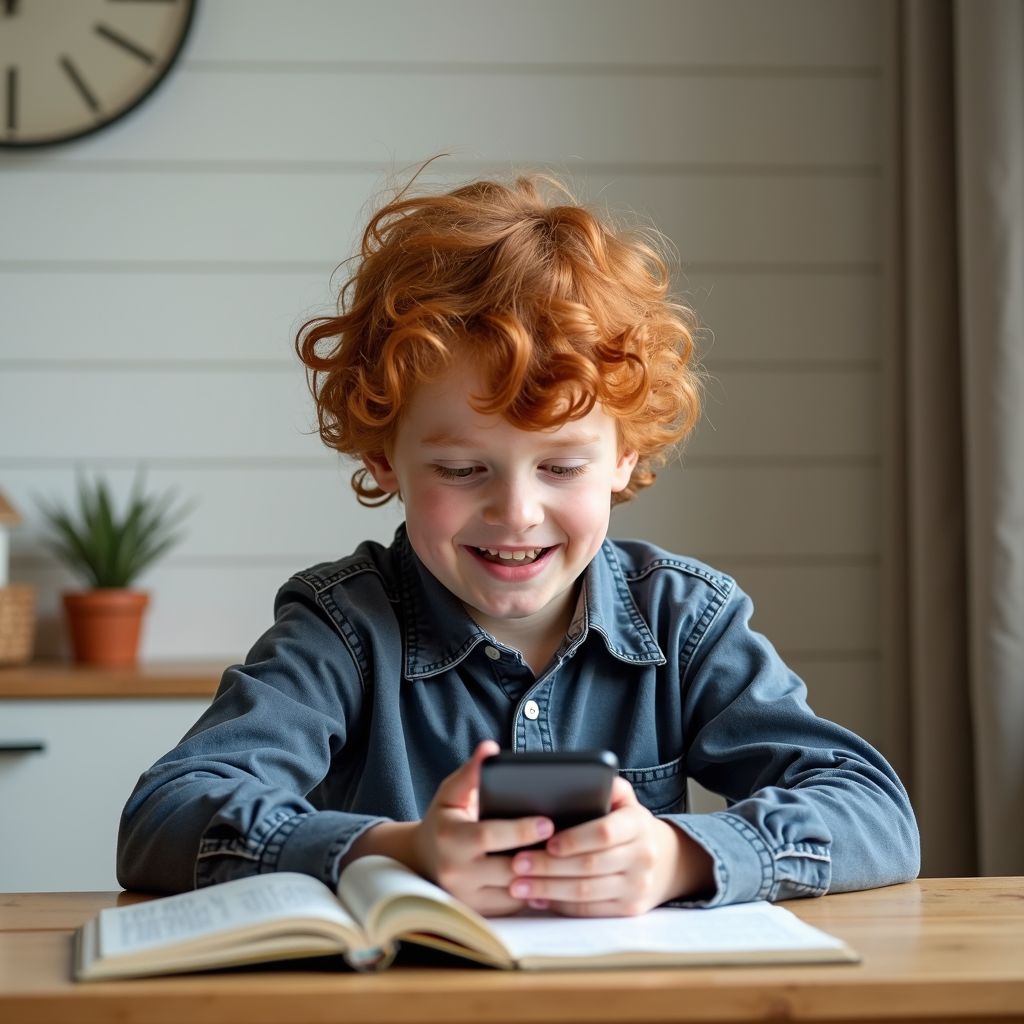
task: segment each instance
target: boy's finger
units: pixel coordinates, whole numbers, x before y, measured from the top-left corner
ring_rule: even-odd
[[[552,836],[554,829],[553,823],[549,819],[541,817],[530,817],[518,819],[490,819],[478,824],[481,831],[481,847],[484,852],[491,853],[517,849],[524,846],[531,846]]]
[[[489,887],[479,890],[474,901],[474,908],[480,913],[486,916],[505,916],[517,913],[524,907],[523,901],[510,897],[507,886],[499,888],[495,887]]]
[[[485,740],[477,745],[471,758],[442,782],[435,793],[434,802],[441,807],[465,809],[474,801],[480,782],[480,766],[483,759],[499,752],[500,746],[493,740]]]
[[[633,848],[627,843],[607,849],[568,857],[554,857],[543,850],[531,850],[518,852],[512,860],[512,871],[517,875],[536,877],[588,877],[628,871],[632,866],[634,858]]]
[[[510,885],[509,890],[511,897],[528,901],[542,900],[551,903],[585,903],[606,902],[618,899],[628,893],[629,881],[624,874],[611,874],[585,878],[517,878]]]
[[[479,858],[467,869],[471,876],[475,885],[481,888],[488,887],[499,889],[507,894],[509,886],[514,876],[511,869],[511,858],[506,856],[487,856]]]
[[[511,877],[511,857],[484,857],[486,855],[533,845],[551,836],[554,826],[547,818],[492,819],[481,822],[466,819],[460,808],[442,808],[439,816],[438,839],[450,852],[452,858],[464,863],[480,858],[503,862]]]
[[[511,857],[498,855],[488,856],[482,848],[479,826],[475,823],[464,823],[449,832],[448,856],[439,870],[439,877],[443,883],[447,882],[462,887],[468,885],[472,888],[490,886],[507,888],[514,877],[511,866]]]
[[[613,780],[611,792],[610,805],[611,810],[613,811],[621,807],[638,805],[639,803],[634,790],[630,783],[625,779],[620,776],[616,776]]]
[[[614,810],[604,817],[570,828],[558,833],[548,841],[545,850],[555,858],[572,857],[608,849],[626,844],[634,839],[637,833],[636,823],[629,809]]]

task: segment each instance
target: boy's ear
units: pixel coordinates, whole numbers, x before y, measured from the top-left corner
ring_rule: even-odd
[[[638,451],[624,450],[619,457],[613,476],[611,489],[613,493],[621,492],[629,483],[633,471],[638,461]]]
[[[389,460],[383,452],[376,453],[363,453],[361,457],[364,465],[382,490],[389,493],[399,493],[399,482],[396,474]]]

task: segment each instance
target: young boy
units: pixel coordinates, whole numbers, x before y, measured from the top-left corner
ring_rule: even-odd
[[[275,624],[223,678],[214,704],[178,746],[142,777],[123,814],[117,874],[128,888],[174,892],[265,871],[297,869],[333,885],[347,861],[370,852],[394,856],[485,914],[513,913],[528,904],[574,915],[634,915],[664,902],[705,905],[810,895],[904,881],[918,872],[918,834],[907,796],[888,764],[867,743],[809,711],[804,686],[749,623],[751,602],[727,575],[643,542],[606,540],[611,507],[654,481],[652,466],[694,425],[698,410],[688,311],[668,301],[666,269],[651,247],[558,194],[550,202],[537,181],[521,179],[512,186],[483,181],[442,195],[404,193],[373,217],[336,316],[307,323],[296,344],[310,374],[323,441],[364,464],[352,481],[361,500],[372,505],[399,495],[407,515],[390,548],[366,542],[347,558],[297,573],[277,595]],[[501,745],[517,751],[610,748],[622,764],[610,815],[552,836],[550,820],[477,821],[479,765]],[[728,798],[729,810],[707,816],[686,813],[687,776]],[[545,848],[500,855],[541,839]]]

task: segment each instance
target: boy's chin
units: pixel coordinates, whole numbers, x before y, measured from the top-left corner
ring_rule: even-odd
[[[476,609],[489,619],[511,621],[528,619],[541,614],[550,606],[551,602],[547,601],[542,601],[535,603],[517,603],[511,606],[503,602],[492,604],[485,601],[480,601],[484,607]]]
[[[478,614],[492,620],[524,620],[562,612],[567,598],[565,592],[550,594],[545,587],[543,592],[523,593],[518,594],[500,593],[490,594],[475,587],[473,592],[460,597],[472,616],[476,618]]]

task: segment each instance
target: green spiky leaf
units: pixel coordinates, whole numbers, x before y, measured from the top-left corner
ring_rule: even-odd
[[[79,475],[77,489],[77,510],[36,499],[52,531],[49,541],[52,550],[77,575],[96,588],[126,588],[150,565],[183,539],[184,534],[176,529],[194,507],[194,502],[177,504],[178,492],[173,488],[159,495],[145,495],[144,476],[141,469],[135,477],[123,516],[119,517],[108,485],[101,476],[91,482]]]

